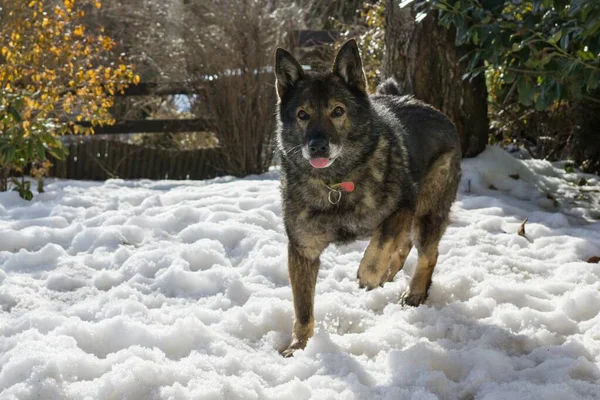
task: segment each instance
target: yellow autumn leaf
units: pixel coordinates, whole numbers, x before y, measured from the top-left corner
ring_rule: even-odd
[[[104,48],[106,50],[111,50],[113,45],[112,46],[112,41],[109,37],[103,36],[101,36],[101,40]]]

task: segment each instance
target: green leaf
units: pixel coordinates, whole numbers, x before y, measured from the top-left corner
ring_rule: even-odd
[[[46,150],[42,141],[43,140],[37,140],[35,144],[37,158],[41,161],[45,160],[46,156]]]
[[[16,148],[14,147],[9,147],[7,153],[6,152],[7,163],[10,164],[16,164]]]
[[[590,51],[586,51],[581,50],[577,51],[577,54],[581,60],[586,61],[591,61],[595,59],[594,55]]]
[[[479,52],[475,52],[473,56],[471,58],[467,67],[468,70],[473,70],[478,64],[478,63],[480,60],[481,53]]]
[[[598,85],[600,78],[600,73],[597,71],[592,71],[589,76],[586,83],[588,91],[592,91],[596,89]]]
[[[517,53],[516,53],[521,61],[522,62],[524,61],[522,60],[527,60],[530,56],[530,48],[528,47],[524,47]]]
[[[579,100],[582,98],[582,88],[581,84],[577,83],[575,83],[569,88],[571,89],[570,91],[571,95],[574,99]]]
[[[540,89],[542,89],[537,93],[539,94],[535,102],[535,107],[539,110],[546,110],[554,101],[556,97],[556,85],[553,84],[553,82],[548,82],[542,85]]]
[[[28,187],[24,190],[19,192],[20,196],[25,200],[30,201],[33,199],[33,194],[29,187]],[[28,181],[27,183],[29,183]],[[29,184],[28,186],[30,186]]]
[[[569,34],[566,34],[565,36],[564,34],[560,40],[560,45],[562,49],[567,50],[569,46],[570,41]]]
[[[66,148],[60,140],[55,140],[48,148],[48,153],[58,160],[63,160],[67,157],[68,153],[68,148]]]
[[[34,157],[34,145],[32,141],[33,140],[28,140],[27,143],[25,151],[25,158],[24,162],[26,163],[31,162],[31,161]]]
[[[455,43],[459,46],[465,44],[468,40],[467,34],[468,30],[466,22],[461,17],[456,24],[456,36]]]
[[[476,45],[480,44],[479,43],[479,30],[474,30],[471,38],[472,42]]]
[[[555,55],[555,53],[547,53],[538,61],[537,66],[537,67],[541,69],[542,68],[552,60],[552,59]]]
[[[550,43],[556,43],[561,39],[563,32],[560,30],[558,30],[549,40]]]
[[[533,90],[534,86],[528,77],[524,76],[519,78],[518,85],[519,100],[521,104],[527,106],[531,105],[533,98]]]
[[[14,118],[13,119],[19,123],[22,123],[22,119],[18,110],[13,107],[12,105],[8,105],[7,110],[9,114],[10,115]]]
[[[555,100],[557,101],[565,98],[566,91],[564,90],[562,85],[558,82],[556,82],[555,87]]]
[[[516,77],[516,73],[513,71],[505,71],[503,75],[503,79],[504,83],[508,84],[513,83]]]

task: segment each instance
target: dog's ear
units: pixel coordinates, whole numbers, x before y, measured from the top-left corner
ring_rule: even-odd
[[[277,48],[275,55],[275,69],[277,93],[280,99],[284,96],[285,92],[296,85],[300,79],[304,76],[304,73],[301,66],[295,58],[287,51],[281,48]]]
[[[333,67],[333,72],[340,76],[347,84],[360,90],[361,92],[366,93],[367,89],[366,84],[366,78],[362,66],[362,62],[356,41],[354,39],[350,39],[342,46],[337,54]]]

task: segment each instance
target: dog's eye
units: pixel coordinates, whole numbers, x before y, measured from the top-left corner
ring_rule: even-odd
[[[332,115],[334,117],[341,117],[345,112],[344,108],[338,106],[333,110]]]
[[[297,115],[297,117],[301,120],[308,120],[310,118],[309,114],[304,111],[305,110],[300,110]]]

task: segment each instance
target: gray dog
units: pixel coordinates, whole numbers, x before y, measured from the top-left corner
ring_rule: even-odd
[[[345,243],[357,239],[371,238],[358,269],[359,285],[370,290],[392,280],[400,269],[414,244],[418,251],[418,262],[414,276],[402,297],[403,304],[417,306],[425,301],[438,255],[438,244],[448,224],[450,208],[455,198],[460,178],[461,146],[455,126],[442,112],[409,96],[401,96],[396,82],[389,80],[380,85],[374,95],[369,95],[357,43],[351,39],[339,50],[331,71],[317,73],[304,71],[291,54],[282,49],[277,49],[275,63],[276,85],[278,97],[278,141],[282,167],[281,184],[284,222],[288,238],[289,276],[292,289],[295,312],[292,342],[282,355],[289,357],[295,350],[304,348],[314,329],[313,305],[320,255],[330,243]]]

